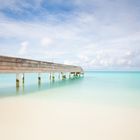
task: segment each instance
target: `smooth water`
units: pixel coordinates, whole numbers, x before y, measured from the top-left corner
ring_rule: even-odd
[[[140,73],[138,72],[86,72],[84,76],[80,78],[76,79],[59,80],[57,75],[55,75],[56,79],[55,78],[55,82],[50,82],[49,77],[50,76],[46,74],[42,74],[41,84],[39,86],[38,83],[37,78],[37,74],[25,74],[25,84],[18,89],[15,86],[15,79],[16,75],[14,74],[0,74],[0,98],[4,98],[8,97],[17,96],[17,99],[19,96],[28,97],[34,97],[41,98],[47,100],[57,100],[74,101],[89,102],[103,104],[112,104],[119,105],[136,106],[134,107],[140,106]]]
[[[115,140],[140,140],[140,132],[139,134],[140,126],[140,72],[86,72],[84,77],[72,79],[63,80],[59,80],[57,74],[56,77],[55,82],[50,82],[48,74],[42,74],[42,79],[41,84],[38,84],[38,80],[37,74],[25,74],[25,82],[24,86],[20,86],[20,88],[16,88],[15,83],[16,74],[0,74],[0,140],[20,140],[39,140],[37,139],[46,140]]]

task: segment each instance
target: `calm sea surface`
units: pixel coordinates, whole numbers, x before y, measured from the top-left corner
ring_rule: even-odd
[[[59,81],[57,73],[55,76],[56,76],[55,82],[50,82],[49,79],[49,75],[47,74],[42,74],[42,78],[41,83],[42,84],[38,85],[37,76],[37,74],[25,74],[25,84],[18,89],[16,89],[15,84],[15,79],[16,75],[14,74],[0,74],[0,98],[4,98],[16,96],[17,98],[22,96],[28,98],[32,97],[32,98],[36,97],[41,98],[47,100],[58,100],[88,102],[103,104],[109,104],[118,105],[123,106],[121,105],[136,107],[140,107],[140,72],[86,72],[84,77],[83,78],[75,79],[60,80]]]

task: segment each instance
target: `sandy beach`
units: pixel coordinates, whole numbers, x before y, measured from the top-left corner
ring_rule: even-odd
[[[121,140],[140,140],[140,135],[139,131],[140,129],[140,108],[133,108],[113,106],[93,104],[89,103],[75,102],[48,101],[35,98],[32,99],[25,96],[25,98],[18,97],[14,97],[10,98],[0,99],[0,139],[3,140],[63,140]]]

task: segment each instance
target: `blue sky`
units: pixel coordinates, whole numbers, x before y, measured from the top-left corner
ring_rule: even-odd
[[[86,69],[94,69],[113,70],[122,69],[127,70],[140,70],[140,0],[29,0],[0,0],[0,55],[4,55],[21,57],[48,61],[52,61],[60,63],[80,65]]]

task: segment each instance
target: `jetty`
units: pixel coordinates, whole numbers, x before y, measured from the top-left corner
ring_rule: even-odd
[[[0,73],[15,73],[16,75],[16,86],[19,87],[22,82],[24,85],[24,81],[25,73],[38,73],[38,81],[40,84],[41,78],[41,73],[49,73],[50,80],[54,80],[55,78],[55,73],[59,73],[59,78],[62,77],[62,79],[66,79],[66,72],[67,74],[68,72],[69,76],[79,77],[84,74],[84,73],[83,69],[79,66],[69,65],[62,64],[50,62],[41,61],[28,59],[13,57],[4,56],[0,56]]]

